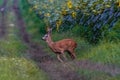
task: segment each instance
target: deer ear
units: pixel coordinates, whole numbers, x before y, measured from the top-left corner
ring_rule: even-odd
[[[49,30],[49,27],[46,27],[46,32],[50,31]]]
[[[54,28],[47,27],[46,30],[48,32],[52,32],[52,29]]]

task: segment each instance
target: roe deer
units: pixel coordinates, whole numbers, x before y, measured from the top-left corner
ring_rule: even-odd
[[[53,52],[57,55],[57,59],[61,62],[62,62],[64,61],[60,58],[60,54],[63,54],[61,55],[65,58],[64,52],[67,51],[73,60],[74,58],[75,60],[76,56],[74,50],[77,46],[77,44],[74,40],[70,39],[65,39],[55,42],[52,41],[51,37],[51,33],[52,29],[48,28],[47,30],[47,34],[43,35],[45,36],[41,38],[44,40],[45,40],[48,45]]]

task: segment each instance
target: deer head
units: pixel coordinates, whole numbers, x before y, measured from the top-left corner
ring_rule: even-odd
[[[52,31],[52,28],[47,27],[46,31],[47,33],[42,37],[43,41],[44,39],[47,43],[49,39],[51,39],[50,35]]]

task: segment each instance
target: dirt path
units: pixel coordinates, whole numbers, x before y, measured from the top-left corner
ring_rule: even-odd
[[[1,38],[5,35],[6,29],[6,20],[7,22],[6,17],[7,4],[8,1],[6,0],[4,0],[2,5],[0,7],[0,38]]]
[[[109,64],[109,65],[98,63],[91,62],[87,60],[83,60],[85,61],[77,61],[76,64],[79,68],[91,70],[103,72],[109,74],[111,76],[113,76],[120,75],[120,67],[114,66],[116,65]]]
[[[15,14],[16,24],[18,29],[20,33],[19,33],[21,38],[25,44],[27,44],[29,48],[28,51],[29,54],[28,55],[30,58],[34,60],[39,67],[41,69],[47,73],[47,74],[50,78],[50,80],[86,80],[86,77],[77,73],[77,71],[79,68],[83,69],[87,69],[92,70],[104,72],[109,74],[113,76],[115,76],[119,74],[120,74],[120,68],[117,67],[112,65],[105,65],[97,63],[95,63],[85,60],[87,61],[72,61],[64,63],[60,63],[56,58],[51,57],[51,56],[47,54],[49,53],[44,52],[42,47],[40,45],[36,44],[33,42],[31,42],[29,35],[26,31],[26,25],[22,17],[20,9],[18,3],[19,0],[13,0],[13,4],[14,3],[12,7],[14,9],[10,10]]]

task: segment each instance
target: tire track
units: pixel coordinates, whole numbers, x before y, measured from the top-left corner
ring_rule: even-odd
[[[4,36],[6,32],[6,20],[7,22],[6,18],[6,14],[7,4],[8,0],[4,0],[2,5],[0,7],[0,38]]]
[[[19,29],[19,34],[24,42],[26,43],[30,43],[30,41],[28,33],[26,31],[26,26],[24,21],[22,17],[22,14],[21,14],[19,6],[18,7],[19,3],[18,5],[19,0],[13,0],[13,4],[14,2],[13,7],[13,12],[15,13],[16,17],[17,28]]]

